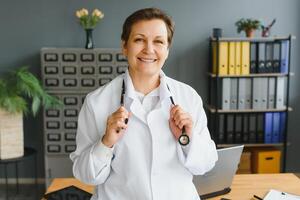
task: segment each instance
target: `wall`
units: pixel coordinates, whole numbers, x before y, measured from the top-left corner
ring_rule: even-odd
[[[175,19],[176,27],[173,45],[170,52],[169,59],[164,68],[165,72],[172,77],[189,84],[195,88],[205,101],[207,101],[207,77],[206,73],[208,66],[208,38],[211,34],[212,28],[219,27],[223,29],[223,35],[228,37],[237,36],[244,36],[236,33],[234,24],[240,17],[251,17],[260,19],[267,24],[274,18],[278,19],[272,30],[272,35],[285,35],[292,34],[300,39],[300,11],[300,1],[296,0],[228,0],[224,1],[216,0],[134,0],[121,1],[113,0],[106,1],[102,0],[28,0],[24,1],[12,0],[0,0],[0,74],[23,65],[31,66],[31,71],[40,77],[40,63],[39,52],[42,47],[84,47],[85,41],[85,33],[78,24],[74,15],[75,10],[84,7],[89,9],[98,8],[105,13],[104,19],[97,27],[94,32],[94,39],[97,47],[115,48],[120,46],[120,36],[122,24],[125,18],[136,9],[155,6],[165,10]],[[300,47],[298,40],[295,40],[292,47],[292,70],[295,74],[291,81],[290,101],[294,111],[290,113],[288,138],[290,143],[288,148],[287,167],[288,171],[295,171],[300,172],[300,161],[296,152],[300,152],[300,135],[298,131],[297,118],[300,114],[298,101],[300,101],[298,85],[300,71],[297,65],[300,61],[299,53]],[[25,145],[38,149],[39,177],[44,177],[42,113],[35,120],[31,116],[25,117]],[[21,176],[32,177],[34,174],[30,172],[32,165],[28,164],[22,164]]]

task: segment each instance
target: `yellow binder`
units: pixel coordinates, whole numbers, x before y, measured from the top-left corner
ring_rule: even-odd
[[[228,51],[228,74],[231,75],[235,75],[235,42],[229,42]]]
[[[241,43],[241,75],[246,75],[250,73],[250,42],[246,42],[244,41],[242,42]]]
[[[241,43],[239,42],[235,42],[235,75],[240,75],[241,73]]]
[[[213,58],[213,74],[217,74],[217,70],[219,70],[219,75],[227,75],[228,73],[228,46],[227,42],[219,42],[219,56],[218,54],[219,60],[219,66],[217,66],[217,47],[216,42],[213,42],[212,44],[213,50],[212,48]]]

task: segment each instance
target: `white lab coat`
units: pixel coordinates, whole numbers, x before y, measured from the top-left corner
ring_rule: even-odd
[[[207,120],[200,96],[190,86],[167,77],[161,70],[159,92],[160,99],[155,109],[147,115],[143,109],[140,101],[137,97],[128,71],[117,77],[109,83],[88,94],[79,115],[76,141],[77,145],[76,151],[69,155],[73,162],[73,173],[76,178],[87,184],[96,185],[96,191],[92,198],[94,200],[200,200],[192,181],[193,175],[203,174],[213,168],[217,158],[215,143],[211,140],[207,125]],[[107,117],[117,110],[120,106],[120,100],[123,78],[126,86],[125,103],[126,109],[132,113],[128,123],[128,127],[122,138],[112,148],[108,148],[101,143],[101,139],[105,133]],[[182,147],[175,139],[169,128],[169,118],[171,105],[170,94],[174,99],[175,103],[179,105],[193,117],[194,126],[190,144],[186,147]],[[166,89],[168,84],[170,91]]]

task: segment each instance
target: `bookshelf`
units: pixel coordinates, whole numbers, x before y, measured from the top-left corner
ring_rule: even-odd
[[[238,144],[244,144],[246,148],[263,148],[272,147],[280,149],[282,157],[282,162],[281,171],[285,172],[286,164],[287,133],[288,121],[288,112],[293,111],[289,104],[289,93],[290,77],[295,74],[290,71],[291,43],[294,36],[290,35],[285,37],[251,38],[210,38],[210,63],[208,71],[208,104],[204,106],[208,114],[208,125],[212,136],[218,148],[227,147]]]

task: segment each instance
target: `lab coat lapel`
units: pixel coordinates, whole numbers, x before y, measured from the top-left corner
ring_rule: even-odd
[[[162,108],[164,113],[165,112],[169,115],[171,103],[170,96],[171,98],[172,94],[168,87],[170,87],[167,82],[166,79],[166,77],[163,71],[161,71],[160,74],[160,90],[159,88],[160,94],[160,100],[161,110]]]
[[[146,114],[140,102],[137,98],[133,84],[130,76],[128,70],[126,70],[125,75],[125,91],[126,89],[125,95],[126,101],[125,99],[125,104],[127,108],[131,108],[128,110],[139,119],[147,125]]]

